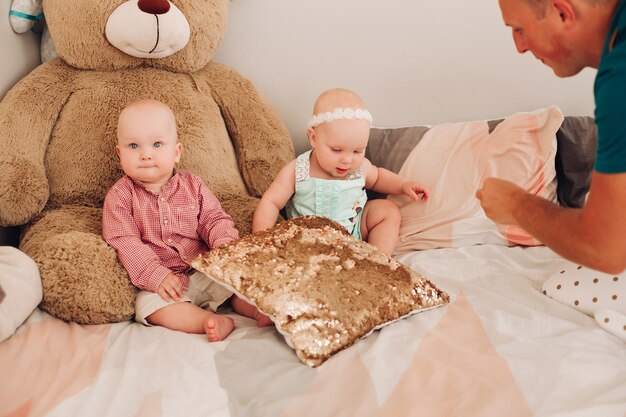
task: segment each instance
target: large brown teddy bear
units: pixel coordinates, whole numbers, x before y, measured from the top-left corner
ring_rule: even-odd
[[[179,137],[185,148],[179,168],[196,173],[207,183],[234,219],[241,233],[249,232],[252,213],[260,197],[281,167],[294,157],[291,139],[279,116],[249,81],[227,66],[211,61],[226,29],[229,0],[189,0],[173,3],[166,0],[44,0],[43,7],[49,29],[59,57],[38,67],[9,91],[0,106],[0,226],[27,224],[22,233],[20,248],[39,264],[43,286],[42,308],[61,319],[94,324],[127,320],[134,314],[135,289],[112,249],[101,239],[101,208],[106,192],[122,174],[115,152],[117,116],[123,107],[139,98],[153,98],[167,103],[177,115]]]

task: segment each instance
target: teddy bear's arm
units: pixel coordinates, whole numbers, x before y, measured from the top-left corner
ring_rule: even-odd
[[[261,197],[281,168],[294,158],[294,150],[292,141],[286,128],[277,112],[256,89],[251,82],[226,65],[217,63],[211,63],[198,75],[206,77],[205,81],[209,84],[213,98],[218,104],[237,153],[239,167],[248,190],[252,196]]]
[[[45,153],[50,136],[61,109],[69,96],[72,73],[69,67],[56,60],[38,67],[16,84],[6,95],[0,104],[0,146],[2,150],[0,156],[0,227],[25,224],[43,209],[49,197],[49,189],[44,166]]]

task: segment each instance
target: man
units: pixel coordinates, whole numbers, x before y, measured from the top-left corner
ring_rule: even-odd
[[[573,76],[586,67],[598,68],[594,89],[596,106],[595,115],[598,132],[598,149],[588,197],[583,209],[564,208],[527,193],[512,183],[496,178],[488,178],[476,195],[489,218],[499,224],[513,224],[523,228],[562,256],[590,268],[613,274],[621,273],[626,267],[626,1],[616,0],[499,0],[504,23],[512,29],[514,42],[519,53],[530,52],[544,64],[550,66],[558,77]]]

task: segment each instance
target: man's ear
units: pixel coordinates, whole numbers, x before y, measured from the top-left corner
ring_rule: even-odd
[[[577,20],[577,16],[576,11],[570,0],[552,0],[551,11],[557,15],[561,23],[565,25],[566,28],[571,28],[575,24]]]

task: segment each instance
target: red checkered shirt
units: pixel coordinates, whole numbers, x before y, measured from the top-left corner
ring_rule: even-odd
[[[189,262],[199,254],[238,238],[238,232],[231,217],[223,211],[218,200],[200,178],[190,173],[178,171],[162,189],[160,194],[156,194],[138,182],[125,175],[109,191],[106,196],[103,209],[103,237],[108,244],[115,248],[119,259],[127,271],[133,284],[138,288],[155,292],[164,278],[170,273],[177,275],[186,291],[188,287],[190,270]]]

